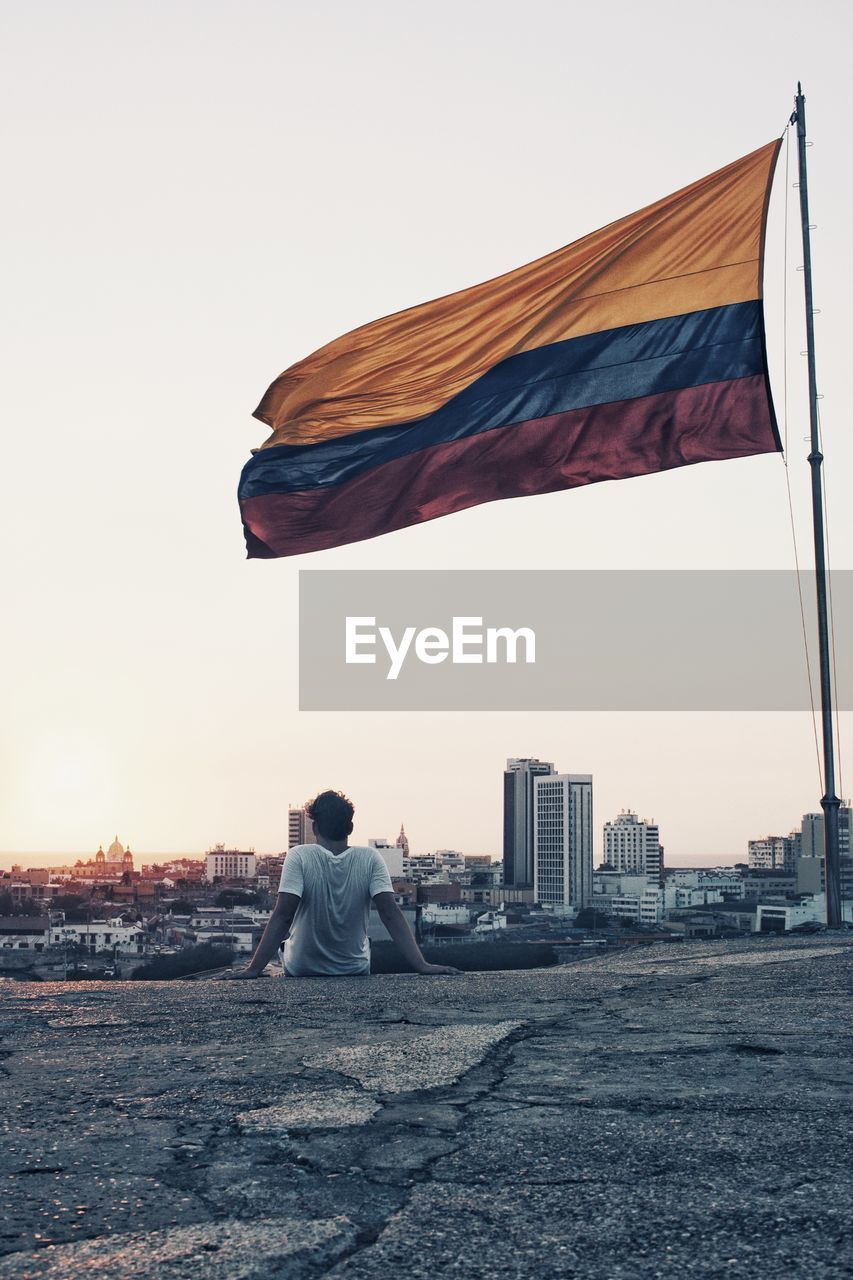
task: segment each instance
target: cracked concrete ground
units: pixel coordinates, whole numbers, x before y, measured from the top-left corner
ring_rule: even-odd
[[[828,1280],[851,1274],[850,1117],[850,1002],[853,949],[840,934],[637,949],[548,970],[423,978],[409,976],[246,983],[1,984],[4,1211],[0,1245],[0,1278],[140,1280],[303,1280],[446,1276],[658,1280],[706,1277]]]

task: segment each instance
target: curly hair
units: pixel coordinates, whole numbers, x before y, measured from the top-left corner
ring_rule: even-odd
[[[342,792],[327,790],[320,793],[306,805],[306,811],[309,817],[314,823],[318,833],[330,840],[342,840],[353,831],[354,805]]]

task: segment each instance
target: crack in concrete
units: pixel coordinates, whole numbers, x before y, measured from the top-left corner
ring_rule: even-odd
[[[281,1158],[283,1141],[287,1143],[289,1163],[320,1180],[351,1175],[356,1167],[358,1180],[386,1193],[397,1193],[389,1212],[374,1223],[360,1223],[347,1217],[354,1233],[351,1241],[333,1260],[334,1270],[376,1243],[394,1216],[404,1212],[416,1187],[433,1180],[436,1165],[460,1151],[469,1108],[491,1095],[503,1080],[515,1046],[539,1031],[547,1031],[556,1020],[540,1021],[533,1024],[513,1024],[513,1029],[492,1043],[472,1066],[448,1083],[428,1088],[400,1091],[378,1100],[376,1114],[353,1127],[327,1129],[329,1136],[341,1139],[338,1167],[331,1170],[320,1160],[297,1150],[289,1131],[282,1130],[282,1138],[258,1165],[277,1165]],[[431,1154],[426,1154],[418,1166],[410,1166],[398,1175],[350,1164],[348,1139],[376,1133],[381,1145],[383,1129],[394,1129],[382,1120],[402,1104],[415,1109],[419,1103],[429,1107],[443,1104],[454,1108],[460,1116],[452,1131],[453,1141]],[[176,1191],[190,1192],[209,1213],[215,1223],[229,1215],[215,1189],[208,1189],[198,1173],[226,1158],[228,1146],[236,1138],[271,1138],[273,1131],[243,1126],[244,1115],[225,1129],[208,1133],[192,1151],[171,1149],[171,1166],[161,1173],[163,1183]],[[316,1187],[306,1187],[304,1191],[296,1190],[296,1205],[308,1219],[316,1219]],[[328,1273],[329,1259],[318,1259],[314,1269],[307,1258],[301,1263],[306,1280],[319,1280]],[[423,1132],[439,1140],[449,1137],[446,1132],[426,1121]],[[351,1092],[359,1088],[351,1077],[334,1073]],[[186,1137],[186,1126],[178,1124],[175,1136]],[[372,1097],[367,1090],[362,1090],[365,1099]]]
[[[360,1181],[383,1191],[396,1189],[401,1193],[391,1211],[377,1222],[369,1225],[352,1224],[355,1234],[351,1244],[335,1260],[332,1272],[328,1272],[323,1263],[311,1280],[321,1280],[324,1276],[334,1274],[351,1259],[375,1244],[393,1218],[406,1210],[416,1187],[434,1181],[435,1171],[440,1162],[456,1154],[464,1144],[464,1129],[469,1120],[469,1108],[491,1095],[506,1077],[506,1069],[516,1046],[551,1024],[537,1023],[518,1026],[487,1049],[479,1061],[449,1084],[431,1088],[401,1092],[390,1101],[382,1102],[375,1116],[357,1130],[360,1136],[382,1130],[384,1116],[402,1103],[413,1108],[420,1102],[432,1106],[443,1104],[454,1106],[460,1117],[453,1131],[453,1143],[424,1158],[419,1166],[407,1168],[404,1176],[391,1178],[359,1165],[357,1177]],[[348,1159],[345,1144],[338,1169],[330,1173],[323,1163],[303,1153],[296,1154],[292,1161],[319,1178],[351,1173],[353,1166],[345,1167]],[[303,1212],[312,1213],[311,1194],[307,1192],[297,1199]],[[443,1131],[425,1124],[425,1131],[439,1138],[444,1137]],[[347,1140],[348,1132],[337,1129],[334,1134]],[[207,1204],[206,1195],[195,1192]]]
[[[459,1101],[460,1120],[454,1134],[459,1140],[455,1146],[426,1159],[420,1169],[414,1170],[406,1182],[408,1189],[400,1204],[382,1221],[366,1231],[357,1231],[352,1245],[335,1262],[331,1271],[324,1270],[311,1280],[322,1280],[342,1274],[348,1262],[376,1244],[393,1219],[400,1216],[409,1207],[415,1188],[435,1180],[434,1173],[439,1162],[456,1153],[463,1148],[463,1132],[470,1119],[468,1112],[471,1107],[493,1091],[492,1086],[505,1080],[507,1064],[516,1045],[532,1037],[542,1024],[521,1025],[488,1049],[481,1060],[450,1085],[405,1095],[406,1100],[415,1100],[420,1094],[433,1103],[444,1102],[463,1085],[469,1089],[473,1083],[474,1091],[469,1098]],[[388,1185],[365,1172],[364,1179],[373,1185]],[[375,1124],[381,1118],[381,1113],[370,1123]],[[474,1077],[482,1078],[475,1082]]]

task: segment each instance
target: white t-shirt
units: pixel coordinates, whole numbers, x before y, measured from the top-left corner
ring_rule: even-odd
[[[284,948],[284,969],[289,976],[361,975],[370,973],[370,946],[367,932],[371,898],[379,892],[394,892],[385,861],[375,849],[353,846],[336,855],[316,843],[292,847],[286,855],[278,891],[298,895],[302,900],[297,909]]]

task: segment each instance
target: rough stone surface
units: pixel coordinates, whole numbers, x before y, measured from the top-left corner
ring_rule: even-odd
[[[78,1280],[81,1275],[111,1280],[119,1275],[137,1280],[157,1280],[163,1275],[199,1280],[228,1275],[233,1280],[266,1280],[271,1276],[315,1275],[319,1260],[331,1261],[348,1249],[355,1237],[348,1221],[289,1222],[285,1219],[257,1219],[246,1222],[228,1220],[136,1234],[112,1234],[106,1241],[98,1239],[51,1247],[23,1260],[14,1254],[0,1262],[0,1278],[22,1277],[26,1280],[49,1277],[55,1280]]]
[[[253,983],[0,984],[3,1223],[0,1233],[0,1280],[8,1277],[209,1280],[378,1280],[443,1276],[657,1280],[690,1278],[830,1280],[850,1274],[850,1001],[853,952],[844,935],[644,947],[547,970],[425,978],[389,975],[365,980],[263,980]]]

